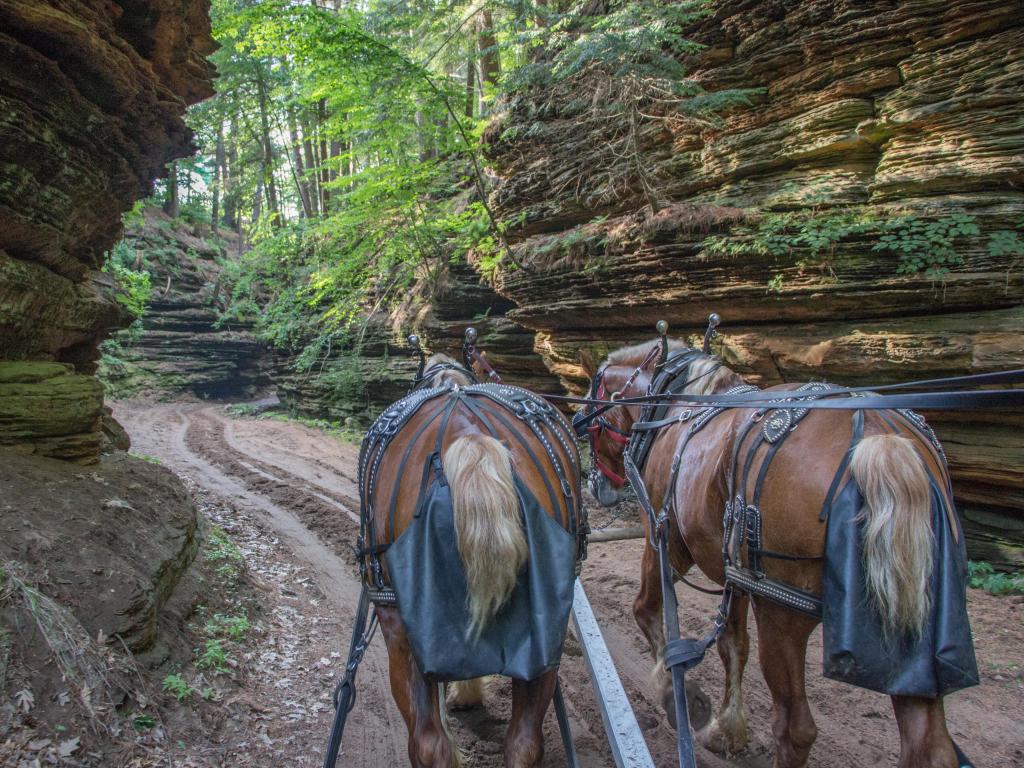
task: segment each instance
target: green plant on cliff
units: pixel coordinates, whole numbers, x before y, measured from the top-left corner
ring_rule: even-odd
[[[795,265],[801,273],[814,269],[827,281],[836,281],[836,262],[839,257],[839,247],[842,242],[864,237],[877,230],[878,221],[865,212],[845,209],[823,212],[813,209],[808,211],[763,214],[752,232],[744,236],[717,235],[706,238],[703,245],[706,254],[731,257],[752,254],[777,258],[796,257]],[[768,282],[767,290],[776,293],[782,293],[785,278],[782,273],[775,273]]]
[[[837,279],[836,268],[844,253],[839,246],[859,242],[870,243],[872,251],[893,253],[897,256],[896,275],[922,274],[935,281],[945,278],[950,268],[964,262],[957,248],[965,240],[982,234],[972,215],[957,214],[931,219],[906,214],[884,219],[865,209],[841,209],[828,211],[812,210],[765,214],[753,230],[742,234],[717,235],[706,238],[703,244],[705,254],[734,257],[750,254],[780,258],[796,258],[794,264],[801,274],[812,268],[829,280]],[[1015,252],[1014,232],[1000,233],[989,240],[989,254],[1000,257],[1012,257]],[[782,292],[785,277],[777,272],[768,282],[768,291]]]
[[[116,301],[124,307],[135,321],[141,320],[146,310],[146,306],[152,291],[150,272],[138,268],[138,258],[134,251],[121,240],[108,255],[108,259],[103,270],[113,276],[118,288],[115,297]]]
[[[893,252],[898,256],[897,274],[911,274],[922,273],[932,280],[941,280],[947,276],[951,267],[962,264],[963,259],[956,249],[957,243],[963,238],[980,236],[980,230],[973,217],[967,214],[952,214],[938,219],[927,220],[907,215],[887,220],[881,224],[882,234],[872,250]]]
[[[119,394],[123,390],[116,382],[125,375],[132,365],[125,359],[128,355],[127,349],[139,341],[144,331],[143,319],[152,291],[150,273],[142,268],[143,258],[122,239],[110,252],[103,270],[114,278],[115,286],[114,298],[125,309],[133,320],[127,328],[115,334],[100,345],[101,357],[98,368],[99,377],[104,383],[109,394]],[[128,216],[134,216],[134,210]]]
[[[676,131],[710,126],[719,112],[746,103],[762,89],[725,89],[709,92],[689,76],[681,59],[704,48],[684,35],[685,29],[712,13],[713,3],[706,0],[667,2],[660,0],[622,0],[610,2],[605,13],[594,13],[594,3],[580,4],[548,27],[530,35],[543,53],[508,76],[504,83],[511,94],[542,95],[551,101],[539,109],[556,109],[565,116],[575,115],[576,130],[600,129],[604,135],[596,157],[588,155],[589,164],[607,168],[605,199],[639,186],[654,212],[661,206],[644,150],[653,129]],[[589,194],[572,180],[565,186],[575,186],[579,196]]]
[[[1024,230],[1024,218],[1017,223],[1016,230],[1000,230],[991,233],[987,245],[987,253],[993,258],[1006,261],[1007,285],[1005,289],[1009,290],[1009,278],[1013,269],[1024,266],[1024,238],[1022,234]]]
[[[1019,571],[1014,573],[997,572],[991,564],[983,561],[968,561],[968,568],[969,584],[972,588],[981,589],[994,595],[1024,594],[1024,572]]]

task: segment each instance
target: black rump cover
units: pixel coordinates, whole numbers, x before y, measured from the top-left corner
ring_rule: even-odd
[[[891,695],[902,695],[934,698],[977,684],[979,680],[966,604],[966,553],[963,534],[955,514],[946,505],[933,480],[931,489],[932,505],[932,526],[935,542],[931,616],[919,638],[884,639],[879,618],[868,597],[861,544],[861,525],[856,519],[863,502],[856,484],[850,481],[834,502],[828,514],[823,600],[824,676]]]
[[[412,523],[388,549],[384,557],[415,657],[423,673],[437,680],[461,680],[495,673],[529,681],[559,664],[573,597],[577,539],[549,517],[527,487],[515,479],[529,552],[528,564],[522,569],[512,596],[474,643],[466,638],[470,623],[465,572],[457,548],[450,490],[442,474],[433,480]]]

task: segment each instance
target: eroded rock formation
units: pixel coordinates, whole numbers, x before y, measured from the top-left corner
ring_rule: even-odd
[[[81,418],[38,424],[46,409],[0,422],[0,444],[16,443],[46,455],[93,460],[100,442],[101,402],[93,386],[84,385],[82,376],[94,373],[98,344],[108,330],[127,324],[128,319],[103,287],[106,276],[98,273],[106,252],[121,235],[121,214],[148,191],[169,160],[188,153],[190,134],[181,118],[187,105],[211,94],[212,67],[204,58],[212,51],[207,0],[4,0],[0,5],[0,367],[5,387],[16,386],[27,404],[44,395],[72,405]]]
[[[465,329],[471,325],[479,331],[478,345],[506,382],[548,392],[560,391],[560,384],[533,349],[533,332],[504,316],[515,304],[497,294],[464,262],[450,262],[441,277],[430,282],[420,281],[403,307],[393,314],[378,313],[354,330],[352,340],[341,349],[335,349],[314,367],[297,371],[293,355],[277,354],[272,375],[280,400],[291,414],[346,422],[351,426],[366,426],[385,407],[406,394],[415,374],[419,360],[410,355],[403,336],[417,332],[427,353],[443,352],[460,361]]]
[[[0,449],[0,492],[4,501],[0,508],[5,533],[0,542],[0,561],[6,564],[17,563],[48,583],[47,595],[71,609],[93,638],[100,633],[109,638],[119,637],[135,652],[151,647],[156,637],[158,616],[187,567],[192,563],[200,543],[199,520],[194,504],[178,478],[167,469],[117,453],[86,469],[52,459],[21,455],[12,449]]]
[[[171,220],[158,209],[146,208],[141,221],[126,230],[122,249],[150,274],[151,292],[138,339],[124,333],[104,356],[100,369],[110,396],[127,397],[139,395],[161,397],[188,394],[206,398],[250,398],[270,383],[264,368],[265,350],[251,332],[251,322],[220,319],[230,299],[222,274],[226,265],[241,255],[237,236],[226,230],[214,236],[205,225],[193,226]]]
[[[190,135],[181,118],[187,105],[211,94],[212,68],[204,58],[212,49],[207,0],[1,0],[0,5],[0,531],[0,563],[6,596],[0,611],[0,634],[17,639],[7,645],[13,668],[34,669],[31,687],[42,704],[75,689],[92,716],[107,688],[106,667],[90,667],[91,645],[142,651],[155,646],[159,620],[183,574],[194,559],[201,539],[197,512],[182,482],[171,472],[119,451],[100,458],[103,448],[127,448],[128,438],[104,408],[102,386],[95,374],[99,344],[109,331],[131,321],[113,295],[110,276],[100,271],[108,251],[121,236],[121,214],[147,193],[168,160],[188,153]]]
[[[733,107],[713,126],[689,120],[649,120],[638,134],[643,178],[629,165],[634,159],[605,151],[621,126],[587,118],[587,107],[546,89],[514,100],[486,133],[491,164],[499,179],[491,203],[510,226],[519,260],[528,266],[500,274],[497,290],[517,304],[508,317],[536,331],[535,348],[569,389],[581,390],[580,349],[601,355],[621,343],[650,337],[655,320],[665,317],[679,336],[700,332],[711,310],[725,317],[719,350],[727,362],[762,384],[820,378],[854,385],[1024,367],[1024,250],[1024,162],[1024,20],[1017,7],[990,0],[951,4],[942,0],[845,2],[722,0],[712,16],[688,32],[708,47],[690,63],[692,74],[708,91],[759,87],[747,106]],[[1020,417],[930,415],[947,447],[960,500],[1021,515],[1024,510],[1024,441]],[[913,240],[944,235],[956,255],[946,271],[932,261],[936,243]],[[990,548],[992,559],[1010,556]]]

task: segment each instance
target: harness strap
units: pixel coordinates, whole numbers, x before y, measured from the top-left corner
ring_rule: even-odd
[[[845,476],[855,448],[862,438],[864,431],[864,412],[859,410],[853,412],[851,438],[849,448],[843,457],[829,488],[819,516],[819,521],[825,521],[831,508],[832,504]]]
[[[398,471],[398,477],[402,476],[410,455],[418,440],[428,427],[443,414],[449,417],[454,402],[453,398],[444,409],[440,409],[428,419],[420,427],[407,444],[400,461]],[[395,521],[398,495],[400,488],[400,483],[395,483],[389,502],[388,513],[388,528],[387,535],[392,542],[395,537]]]
[[[667,405],[681,402],[719,405],[728,407],[765,406],[777,409],[794,409],[804,407],[842,408],[855,406],[812,405],[817,399],[838,395],[859,394],[901,389],[919,389],[927,387],[946,389],[959,386],[970,387],[998,384],[1024,384],[1024,368],[1015,370],[929,380],[923,380],[886,385],[854,387],[840,387],[817,393],[808,393],[800,397],[809,398],[798,403],[781,403],[774,400],[776,393],[760,390],[755,393],[730,395],[676,395],[663,393],[618,399],[613,403],[588,397],[582,398],[573,396],[543,395],[548,400],[596,406],[631,405]],[[884,408],[917,408],[940,409],[964,407],[980,409],[1024,404],[1024,390],[1012,389],[998,389],[961,392],[926,392],[864,398],[857,406],[871,409]]]
[[[355,680],[359,665],[375,633],[378,624],[375,610],[367,627],[367,619],[370,608],[370,596],[368,588],[364,585],[361,591],[359,602],[357,607],[349,653],[344,674],[334,693],[335,714],[323,764],[324,768],[335,768],[348,715],[354,707],[356,698]]]
[[[727,620],[733,592],[728,582],[722,593],[722,599],[714,626],[704,637],[698,640],[681,638],[678,616],[678,605],[673,582],[673,570],[669,560],[668,544],[669,518],[663,514],[657,517],[639,471],[631,456],[627,453],[624,459],[625,470],[639,502],[649,519],[654,540],[652,544],[658,550],[663,599],[663,616],[666,639],[663,659],[672,676],[677,723],[679,765],[683,768],[695,768],[693,737],[690,727],[685,692],[685,672],[697,664],[703,658],[706,651],[719,637]]]

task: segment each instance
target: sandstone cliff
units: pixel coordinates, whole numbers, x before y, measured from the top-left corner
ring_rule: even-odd
[[[289,413],[365,426],[384,408],[407,393],[417,369],[418,359],[410,354],[404,339],[408,333],[418,333],[428,353],[443,352],[460,361],[465,328],[473,325],[480,333],[478,345],[507,383],[529,386],[538,391],[560,392],[560,384],[533,349],[533,332],[505,317],[505,313],[516,305],[496,293],[464,262],[447,263],[443,276],[428,286],[422,281],[402,307],[393,313],[378,313],[353,331],[352,340],[307,370],[296,370],[294,357],[282,351],[276,355],[272,375],[280,399]]]
[[[654,321],[665,317],[679,336],[699,332],[710,310],[725,318],[719,352],[735,368],[761,384],[817,378],[855,384],[1024,367],[1024,121],[1024,21],[1019,7],[989,0],[953,4],[939,0],[844,2],[722,0],[712,16],[689,31],[706,49],[689,64],[694,77],[709,91],[738,87],[761,89],[746,106],[731,108],[715,126],[673,119],[648,120],[639,133],[643,177],[605,150],[622,126],[586,119],[585,109],[550,88],[513,100],[484,137],[498,182],[490,201],[510,228],[522,269],[504,269],[496,288],[518,306],[507,317],[536,331],[535,348],[570,390],[581,390],[580,349],[601,355],[617,345],[651,336]],[[996,520],[989,533],[1022,538],[1024,434],[1020,417],[931,415],[948,451],[960,501],[1013,513]],[[1008,555],[991,548],[983,553],[997,559]]]
[[[103,387],[95,375],[98,345],[109,331],[130,321],[112,294],[109,276],[99,271],[108,251],[121,236],[121,213],[146,194],[168,160],[188,153],[190,134],[181,119],[186,106],[210,94],[212,70],[204,58],[213,48],[205,0],[3,0],[0,4],[0,512],[0,578],[3,582],[0,634],[7,638],[0,682],[8,699],[20,684],[38,696],[31,721],[76,730],[76,705],[66,706],[71,690],[89,712],[91,733],[108,733],[96,715],[107,706],[126,706],[128,686],[117,686],[107,647],[136,652],[154,648],[171,597],[196,554],[202,536],[197,511],[180,480],[170,472],[120,452],[100,458],[105,433],[124,449],[128,438],[103,409]],[[57,458],[93,464],[85,469]],[[57,713],[48,723],[46,710]]]
[[[27,410],[0,422],[0,444],[14,443],[47,455],[94,460],[100,445],[101,400],[93,378],[98,344],[108,330],[126,324],[127,318],[102,287],[106,277],[97,273],[106,252],[121,236],[121,214],[147,192],[168,161],[188,152],[190,135],[181,118],[187,105],[211,94],[212,69],[205,58],[213,49],[208,17],[209,0],[136,0],[122,3],[98,0],[6,0],[0,4],[0,370],[1,400],[13,407],[6,388],[13,387]],[[55,409],[34,407],[54,397],[79,415],[74,419],[49,420]]]
[[[172,220],[157,209],[146,208],[140,221],[127,229],[120,249],[150,275],[151,293],[142,322],[142,334],[124,333],[105,346],[100,371],[110,397],[152,396],[161,397],[189,394],[206,398],[250,398],[270,383],[264,368],[265,348],[254,338],[249,321],[220,319],[229,299],[224,270],[241,255],[239,238],[226,230],[214,236],[206,225],[194,225]]]

